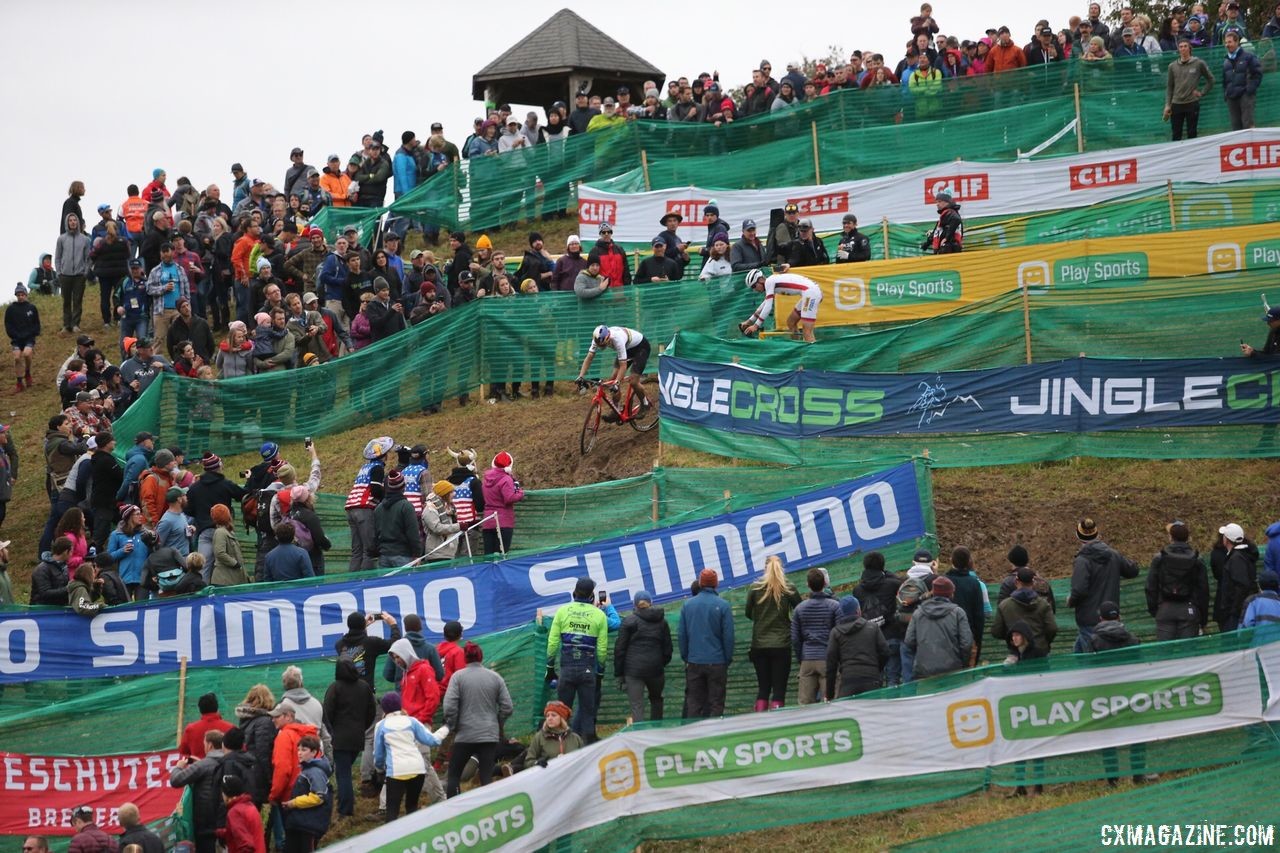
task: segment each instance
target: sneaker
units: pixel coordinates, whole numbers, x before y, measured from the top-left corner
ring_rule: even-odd
[[[536,400],[540,398],[540,389],[535,385],[530,389],[530,394],[531,398]]]
[[[478,758],[473,755],[468,760],[461,773],[461,781],[466,782],[470,781],[477,775],[479,766]]]
[[[17,379],[16,384],[15,393],[21,393],[24,389],[23,379]]]
[[[554,383],[550,382],[545,382],[542,391],[544,397],[550,397],[554,395]]]
[[[74,333],[79,333],[81,332],[81,328],[77,325],[76,325],[71,328],[71,332]]]

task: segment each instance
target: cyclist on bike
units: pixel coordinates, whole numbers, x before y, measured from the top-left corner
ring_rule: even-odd
[[[629,328],[600,325],[594,330],[590,346],[576,381],[582,383],[597,351],[611,345],[616,353],[615,371],[608,382],[613,382],[615,394],[630,365],[630,375],[628,379],[632,389],[634,398],[639,400],[640,408],[647,409],[651,404],[641,388],[641,381],[650,351],[650,345],[641,332]]]
[[[759,269],[747,272],[746,283],[751,289],[765,294],[764,300],[748,319],[739,325],[740,330],[748,336],[760,330],[763,322],[772,312],[775,294],[779,293],[799,296],[799,302],[787,319],[786,324],[793,337],[797,334],[797,326],[803,323],[803,339],[811,344],[815,341],[814,328],[822,295],[819,285],[803,275],[788,272],[765,276]]]

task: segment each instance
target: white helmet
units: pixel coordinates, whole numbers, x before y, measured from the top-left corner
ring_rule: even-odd
[[[763,284],[765,277],[763,273],[758,269],[751,269],[746,276],[745,283],[749,288],[753,288],[759,284]]]
[[[610,333],[609,327],[606,325],[598,325],[594,331],[593,336],[594,340],[599,344],[603,344],[608,340]]]

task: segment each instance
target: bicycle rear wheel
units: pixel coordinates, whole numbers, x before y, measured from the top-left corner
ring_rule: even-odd
[[[637,431],[642,433],[650,430],[657,426],[659,419],[659,415],[656,407],[651,402],[647,407],[643,407],[630,418],[630,425]]]
[[[580,438],[580,450],[582,455],[587,455],[595,445],[601,423],[603,404],[597,400],[590,406],[585,419]]]

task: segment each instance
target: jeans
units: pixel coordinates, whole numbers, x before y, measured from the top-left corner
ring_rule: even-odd
[[[784,702],[792,664],[792,650],[788,647],[750,649],[749,659],[754,666],[757,680],[757,701],[771,700],[778,702]]]
[[[664,705],[663,692],[665,684],[665,675],[660,672],[654,676],[643,678],[636,676],[626,676],[625,681],[625,691],[628,697],[633,721],[642,722],[646,719],[645,710],[645,695],[647,691],[650,708],[650,719],[662,720],[664,716]]]
[[[247,283],[236,281],[233,286],[233,290],[236,306],[236,319],[244,323],[249,327],[251,332],[254,326],[249,313],[250,305],[250,299],[249,288]]]
[[[373,520],[374,510],[370,508],[352,508],[346,510],[351,536],[351,555],[349,563],[349,571],[360,571],[375,568],[376,560],[372,555],[377,546],[377,538]]]
[[[900,647],[901,684],[906,684],[911,683],[914,679],[914,652],[903,642]]]
[[[337,792],[337,814],[351,816],[354,812],[354,794],[352,776],[352,768],[359,751],[334,749],[334,770]]]
[[[597,709],[596,678],[596,670],[594,659],[589,665],[573,664],[561,667],[557,689],[557,698],[575,710],[570,723],[572,729],[585,740],[595,734]]]
[[[1077,654],[1084,653],[1092,651],[1091,640],[1095,632],[1094,626],[1086,626],[1078,625],[1078,635],[1073,648],[1073,652]]]
[[[412,813],[416,811],[425,780],[425,775],[420,774],[407,779],[401,780],[390,778],[386,779],[386,801],[385,822],[389,823],[399,818],[401,801],[403,800],[406,814]]]
[[[798,704],[803,705],[819,702],[825,696],[826,684],[826,660],[807,660],[800,662],[798,692]]]
[[[460,794],[461,775],[470,757],[475,756],[478,762],[478,774],[481,785],[488,785],[492,780],[493,770],[498,746],[498,742],[468,743],[455,741],[451,749],[446,782],[446,796],[451,798]]]
[[[58,275],[58,284],[61,290],[62,300],[62,328],[67,331],[79,326],[81,321],[83,296],[86,284],[86,275]]]
[[[728,664],[704,664],[686,663],[686,671],[688,714],[690,718],[718,717],[723,715],[725,702]]]
[[[210,582],[214,566],[213,549],[212,539],[213,541],[214,528],[210,527],[200,532],[197,541],[197,550],[205,559],[205,566],[202,572],[203,578],[207,584]]]
[[[120,317],[120,345],[123,358],[128,358],[129,354],[123,351],[123,342],[126,337],[145,338],[149,336],[150,325],[148,316],[144,315],[140,317]]]
[[[903,682],[903,670],[901,653],[904,647],[902,639],[887,639],[889,656],[884,667],[885,682],[887,686],[896,686]]]

